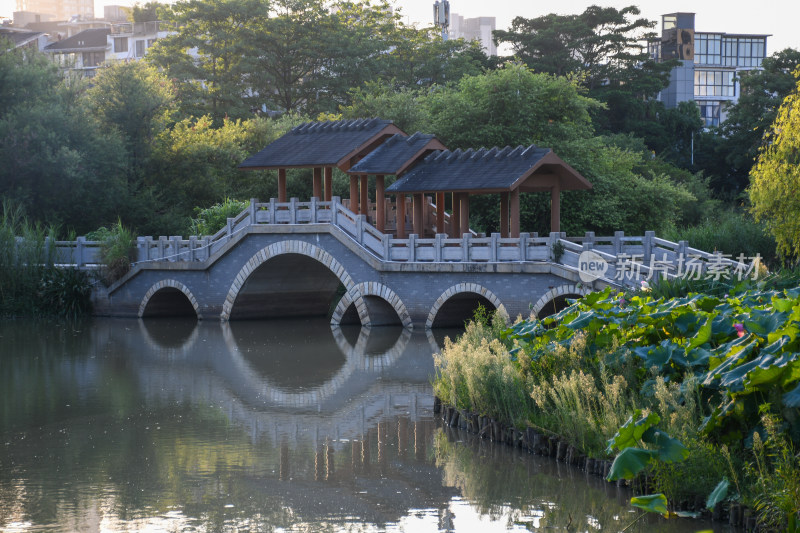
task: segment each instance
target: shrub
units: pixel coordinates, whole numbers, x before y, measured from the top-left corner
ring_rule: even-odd
[[[199,207],[195,207],[196,217],[190,220],[191,232],[194,235],[212,235],[226,226],[227,219],[236,216],[249,206],[249,202],[226,198],[225,201],[204,209]]]
[[[102,261],[105,265],[104,273],[105,283],[110,284],[121,278],[130,271],[132,264],[137,259],[137,235],[131,230],[123,226],[120,219],[110,228],[101,227],[89,235],[102,241],[101,252]]]

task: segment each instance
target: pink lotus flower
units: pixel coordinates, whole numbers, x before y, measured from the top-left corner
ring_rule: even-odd
[[[745,331],[744,327],[742,323],[736,323],[733,325],[737,332],[737,336],[741,338],[745,335]]]

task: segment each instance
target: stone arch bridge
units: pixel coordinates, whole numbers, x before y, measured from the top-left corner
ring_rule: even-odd
[[[561,232],[544,237],[524,233],[519,238],[483,237],[469,233],[454,239],[441,234],[431,239],[419,239],[415,234],[401,240],[382,233],[343,206],[337,198],[322,203],[313,198],[310,202],[252,202],[239,216],[229,219],[226,227],[211,237],[139,237],[138,260],[128,274],[95,296],[97,314],[126,317],[195,315],[199,318],[227,320],[301,316],[329,316],[332,324],[359,323],[365,326],[398,324],[408,328],[461,326],[479,304],[494,310],[502,305],[510,316],[547,315],[564,306],[567,298],[627,282],[615,278],[623,260],[633,257],[659,257],[663,274],[675,269],[681,254],[691,253],[711,262],[712,255],[657,238],[650,232],[643,237],[627,237],[619,231],[614,237],[587,236],[569,239]],[[81,240],[57,243],[61,262],[84,267],[99,263],[99,244]],[[589,250],[607,267],[597,278],[581,282],[579,259]],[[648,275],[648,263],[642,262],[637,273]]]

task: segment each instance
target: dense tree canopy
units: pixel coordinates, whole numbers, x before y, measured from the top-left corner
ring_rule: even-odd
[[[800,197],[798,193],[800,189],[800,81],[797,81],[793,93],[785,98],[778,111],[776,119],[767,134],[767,142],[760,150],[757,161],[750,174],[751,184],[749,190],[749,194],[753,212],[757,220],[764,220],[777,241],[778,249],[785,256],[800,257]]]

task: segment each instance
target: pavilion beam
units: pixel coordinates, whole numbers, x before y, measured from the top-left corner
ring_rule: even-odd
[[[385,210],[385,182],[384,175],[376,175],[376,218],[375,223],[376,227],[380,232],[384,232],[385,228],[386,217]]]
[[[461,234],[467,233],[470,231],[469,224],[469,193],[460,193],[460,202],[461,206],[460,213],[460,225]]]
[[[322,199],[322,167],[314,167],[313,170],[313,194],[312,196],[318,199]]]
[[[399,193],[396,199],[396,234],[398,239],[405,239],[405,194]]]
[[[287,202],[287,172],[285,168],[278,168],[278,202],[283,203]]]
[[[358,214],[359,212],[359,201],[358,182],[359,178],[358,175],[350,175],[350,201],[349,208],[353,213]]]
[[[369,199],[368,194],[368,179],[370,177],[366,174],[360,176],[360,214],[368,215],[369,211],[368,206]]]
[[[520,235],[520,192],[518,187],[509,193],[509,211],[510,225],[509,236],[512,238],[518,238]]]
[[[560,186],[556,184],[551,190],[551,232],[560,232]]]
[[[436,194],[436,232],[439,234],[445,234],[445,192],[440,192]]]
[[[500,193],[500,231],[501,237],[507,238],[509,235],[509,192]]]
[[[333,167],[325,167],[324,174],[325,181],[324,186],[324,201],[331,201],[332,197],[332,185]]]
[[[424,237],[424,225],[423,221],[424,211],[424,195],[421,193],[415,193],[412,197],[413,205],[412,203],[413,225],[413,232],[421,238]]]
[[[451,220],[451,237],[461,237],[460,216],[461,207],[460,204],[460,195],[454,192],[452,195],[452,214],[450,218]]]

